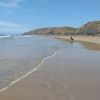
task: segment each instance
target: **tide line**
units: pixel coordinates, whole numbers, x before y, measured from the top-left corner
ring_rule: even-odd
[[[57,54],[59,50],[58,50],[51,55],[42,59],[41,63],[35,68],[30,71],[26,74],[24,75],[12,82],[7,86],[0,90],[0,93],[7,90],[7,89],[16,83],[20,81],[28,76],[37,70],[38,70],[41,65],[47,60],[54,57],[55,55],[56,57],[56,53]]]

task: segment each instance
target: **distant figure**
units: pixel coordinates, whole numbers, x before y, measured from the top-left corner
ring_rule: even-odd
[[[70,39],[73,41],[75,40],[73,38],[72,35]]]

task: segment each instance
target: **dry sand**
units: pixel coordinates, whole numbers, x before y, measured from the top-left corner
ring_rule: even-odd
[[[100,44],[100,36],[73,36],[73,38],[75,41],[79,41],[88,42]],[[70,40],[71,36],[50,36],[58,39],[63,39]]]

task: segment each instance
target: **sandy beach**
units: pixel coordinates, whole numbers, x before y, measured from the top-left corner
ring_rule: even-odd
[[[100,96],[99,94],[100,92],[100,77],[99,79],[100,73],[100,69],[99,67],[100,63],[99,61],[100,57],[99,52],[92,52],[92,51],[80,46],[80,44],[74,44],[76,43],[71,44],[70,42],[64,41],[66,42],[62,43],[63,48],[53,57],[52,57],[49,59],[45,60],[45,62],[35,71],[27,77],[18,82],[17,82],[7,89],[7,90],[0,93],[0,100],[99,100]],[[87,39],[88,38],[84,39],[87,40]]]
[[[100,100],[100,0],[0,0],[0,100]]]
[[[85,42],[89,42],[93,43],[100,44],[100,36],[83,36],[79,35],[81,36],[73,36],[73,38],[74,40],[80,42],[78,41]],[[61,39],[70,40],[71,36],[51,36],[49,37],[53,37],[58,39]]]

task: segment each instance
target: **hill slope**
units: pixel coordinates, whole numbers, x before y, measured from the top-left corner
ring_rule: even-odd
[[[79,30],[80,34],[87,34],[92,35],[96,35],[100,34],[100,21],[92,21],[94,22],[89,22],[81,27]]]
[[[77,33],[77,28],[69,27],[54,27],[52,28],[42,28],[33,30],[29,32],[24,33],[24,35],[62,35],[73,34]]]
[[[96,35],[100,34],[100,21],[91,21],[93,22],[89,22],[84,25],[83,26],[79,28],[69,27],[59,27],[45,28],[36,29],[29,32],[24,33],[23,35]]]

